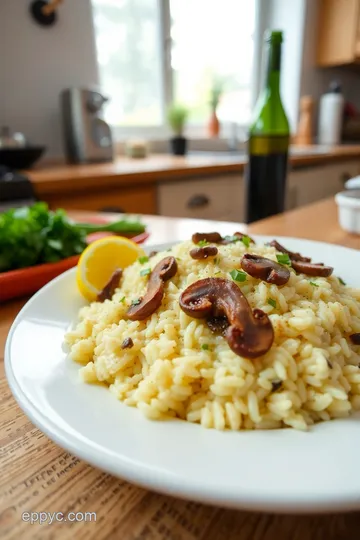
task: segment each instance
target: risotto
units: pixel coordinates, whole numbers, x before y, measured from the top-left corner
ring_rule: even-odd
[[[124,270],[121,280],[111,299],[93,303],[81,309],[77,325],[65,335],[71,358],[82,365],[81,376],[86,383],[104,383],[116,397],[127,405],[136,407],[152,420],[175,417],[216,429],[271,429],[289,426],[304,430],[315,422],[348,416],[351,411],[360,409],[360,346],[349,337],[360,332],[360,289],[347,288],[337,276],[314,277],[289,268],[288,281],[280,286],[257,278],[242,270],[239,262],[245,254],[252,254],[280,263],[282,256],[274,246],[249,244],[248,240],[216,245],[218,254],[204,259],[193,259],[189,252],[197,246],[191,241],[180,243],[171,249],[140,260]],[[236,354],[223,332],[215,332],[204,318],[194,318],[182,309],[179,302],[181,295],[191,284],[207,278],[227,280],[239,288],[253,310],[262,310],[271,323],[273,331],[272,345],[264,354],[252,358]],[[177,272],[164,283],[161,306],[142,320],[131,320],[128,313],[145,295],[152,269],[166,257],[175,257]]]

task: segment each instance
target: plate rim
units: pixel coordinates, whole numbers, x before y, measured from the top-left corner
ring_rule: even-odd
[[[81,441],[80,437],[69,434],[63,428],[58,426],[35,406],[31,402],[14,375],[11,363],[10,347],[15,331],[25,312],[47,289],[53,287],[56,282],[63,280],[64,276],[75,272],[77,268],[71,268],[49,282],[29,299],[19,312],[11,325],[6,341],[5,347],[4,362],[6,378],[13,396],[21,409],[40,431],[62,448],[70,452],[87,463],[97,468],[136,485],[155,492],[201,503],[242,510],[265,512],[275,512],[284,514],[293,513],[324,513],[360,510],[360,493],[338,497],[333,494],[321,498],[320,502],[317,494],[313,495],[309,493],[303,497],[296,494],[288,497],[246,492],[243,494],[238,492],[225,498],[221,495],[216,493],[216,486],[207,487],[207,492],[200,486],[177,478],[176,482],[170,479],[166,475],[152,471],[142,464],[132,465],[126,462],[124,456],[117,456],[117,461],[106,460],[102,459],[109,450],[104,447],[98,453],[91,440]],[[267,241],[275,236],[280,242],[293,241],[303,241],[318,246],[333,246],[340,249],[359,254],[359,250],[335,244],[294,237],[284,237],[276,235],[252,235],[256,239]],[[182,241],[178,241],[144,246],[147,251],[155,248],[165,249]]]

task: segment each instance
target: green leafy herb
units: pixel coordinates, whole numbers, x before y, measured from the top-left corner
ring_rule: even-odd
[[[198,242],[198,246],[203,247],[209,245],[209,242],[206,240],[201,240]]]
[[[217,271],[217,273],[216,271],[214,275],[218,275],[221,274],[221,271]]]
[[[28,207],[9,210],[0,214],[0,272],[8,271],[40,264],[59,261],[71,256],[81,254],[87,245],[86,238],[87,234],[99,231],[110,231],[122,233],[127,232],[139,233],[145,230],[144,225],[138,222],[125,220],[107,224],[93,224],[75,223],[69,219],[65,211],[60,209],[53,211],[49,210],[46,203],[40,202]]]
[[[145,276],[150,274],[151,273],[151,269],[149,268],[147,268],[140,271],[140,276]]]
[[[246,281],[246,277],[247,277],[246,273],[242,271],[234,269],[230,273],[230,275],[234,281],[241,282],[242,282]]]
[[[346,282],[340,277],[338,277],[339,282],[343,285],[346,286]]]
[[[126,299],[124,295],[120,300],[120,303],[125,303],[125,299]]]
[[[131,305],[134,306],[139,305],[141,302],[141,298],[136,299],[132,300]]]
[[[202,344],[201,347],[202,350],[207,350],[209,349],[209,345],[207,344]]]
[[[140,264],[144,264],[144,263],[149,261],[149,257],[147,256],[141,256],[143,257],[139,257],[138,260]]]
[[[319,287],[319,284],[315,283],[317,282],[312,281],[308,282],[313,286],[315,287]]]
[[[242,237],[241,240],[246,247],[248,248],[250,246],[251,240],[249,237],[245,235],[245,236]]]
[[[278,307],[277,306],[277,303],[275,299],[269,298],[268,300],[268,304],[272,306],[274,308]]]
[[[286,253],[282,253],[276,255],[278,263],[290,266],[291,265],[291,261],[289,255]]]
[[[238,236],[228,235],[224,237],[224,241],[228,242],[229,243],[233,243],[237,242],[241,240]]]

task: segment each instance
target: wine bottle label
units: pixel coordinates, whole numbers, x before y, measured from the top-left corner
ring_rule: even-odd
[[[289,136],[288,135],[284,136],[251,136],[249,139],[249,155],[269,155],[273,154],[284,153],[288,151],[289,143]]]

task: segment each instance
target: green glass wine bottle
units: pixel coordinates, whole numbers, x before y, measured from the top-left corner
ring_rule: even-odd
[[[281,31],[267,31],[265,35],[266,57],[266,73],[264,87],[256,103],[253,120],[249,130],[248,153],[248,163],[246,173],[246,221],[250,223],[284,211],[285,202],[289,139],[289,123],[282,102],[280,94],[280,83],[281,51],[283,36]]]

